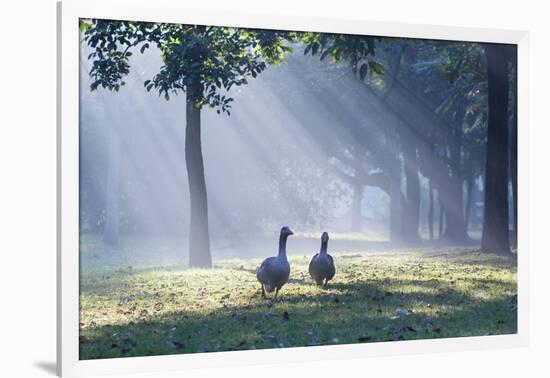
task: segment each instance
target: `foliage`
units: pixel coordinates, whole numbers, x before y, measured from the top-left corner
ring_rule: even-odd
[[[305,45],[304,54],[319,55],[322,61],[327,57],[331,57],[333,62],[337,62],[344,61],[348,62],[354,74],[358,73],[361,80],[365,78],[370,69],[373,74],[380,75],[384,74],[384,66],[371,58],[375,55],[375,41],[379,39],[377,37],[356,35],[307,32],[302,34],[300,40]]]
[[[419,44],[417,56],[417,62],[412,65],[411,77],[424,82],[424,92],[434,101],[435,113],[451,125],[455,122],[456,116],[460,117],[461,125],[460,129],[463,134],[463,145],[466,167],[475,175],[482,174],[484,165],[484,154],[488,114],[487,110],[487,96],[488,92],[485,55],[482,47],[479,43],[430,41],[425,41]],[[450,129],[442,131],[444,135],[450,133]],[[457,111],[463,112],[463,115],[457,115]],[[443,140],[438,144],[445,144]]]
[[[170,96],[186,90],[193,84],[201,85],[202,94],[195,99],[195,105],[200,108],[205,105],[216,108],[218,112],[230,113],[230,104],[233,99],[227,93],[232,87],[246,84],[249,76],[255,77],[267,68],[267,64],[275,64],[281,62],[284,56],[292,50],[285,42],[289,37],[287,32],[242,29],[226,27],[102,20],[81,21],[84,40],[93,50],[87,58],[94,61],[89,75],[94,79],[91,85],[92,91],[100,87],[116,91],[126,83],[122,79],[129,73],[132,50],[136,49],[143,53],[152,46],[156,46],[160,52],[163,64],[154,77],[145,81],[144,86],[149,91],[154,89],[168,100]]]
[[[309,256],[290,256],[292,269],[290,282],[282,289],[279,300],[262,300],[254,273],[260,259],[219,261],[213,270],[187,270],[180,266],[160,268],[111,268],[96,270],[84,269],[81,274],[80,321],[80,359],[86,359],[300,346],[507,334],[517,332],[517,303],[516,266],[513,258],[482,254],[475,251],[454,250],[445,252],[413,251],[390,253],[334,253],[337,269],[335,280],[325,290],[314,286],[307,272]]]
[[[478,115],[485,110],[487,91],[486,69],[483,49],[479,44],[462,42],[446,43],[434,41],[423,42],[420,47],[418,55],[419,62],[414,64],[412,74],[427,79],[432,75],[437,75],[446,80],[450,85],[444,86],[447,88],[430,87],[427,92],[433,96],[439,97],[440,103],[436,109],[436,113],[444,113],[452,111],[453,105],[460,100],[465,103],[467,115]]]

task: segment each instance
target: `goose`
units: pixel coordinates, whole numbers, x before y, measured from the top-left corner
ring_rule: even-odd
[[[332,256],[327,253],[327,251],[329,236],[327,232],[323,232],[321,239],[321,247],[320,252],[314,255],[310,263],[309,268],[309,272],[311,276],[318,286],[322,285],[324,280],[325,288],[329,280],[332,280],[335,274],[335,267],[334,262]]]
[[[282,286],[288,282],[290,271],[290,266],[286,254],[286,243],[288,236],[295,234],[289,227],[285,226],[280,231],[278,256],[270,257],[265,259],[257,270],[257,278],[261,285],[262,297],[265,298],[266,296],[265,292],[271,292],[275,290],[275,298],[277,298],[278,293]]]

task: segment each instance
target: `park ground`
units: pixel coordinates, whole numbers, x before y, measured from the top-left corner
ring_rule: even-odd
[[[515,256],[506,257],[484,254],[472,248],[421,248],[410,250],[333,253],[337,268],[335,279],[325,289],[314,286],[307,272],[310,256],[289,256],[292,269],[290,281],[281,291],[278,299],[262,299],[255,272],[261,258],[215,260],[213,270],[189,269],[182,263],[157,266],[101,266],[89,263],[81,267],[80,304],[80,359],[88,359],[305,346],[509,334],[517,333],[517,273]]]

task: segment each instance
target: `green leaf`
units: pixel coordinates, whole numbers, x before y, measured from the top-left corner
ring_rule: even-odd
[[[79,23],[79,28],[81,32],[85,32],[92,27],[92,24],[90,22],[82,20],[80,20]]]
[[[317,52],[320,46],[316,41],[312,46],[311,51],[312,55],[315,55]]]

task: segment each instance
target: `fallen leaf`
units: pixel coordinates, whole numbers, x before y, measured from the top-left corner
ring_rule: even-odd
[[[154,305],[154,310],[158,312],[159,311],[160,311],[164,308],[164,304],[159,302]]]

